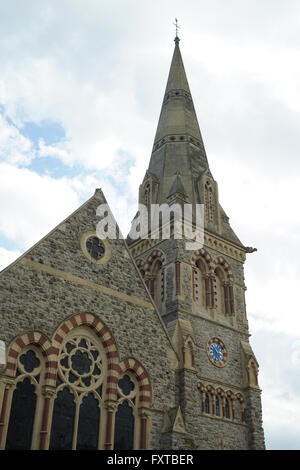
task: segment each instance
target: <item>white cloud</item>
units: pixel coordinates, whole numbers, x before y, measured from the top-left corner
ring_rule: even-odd
[[[0,247],[0,271],[17,259],[22,254],[20,251],[8,250],[2,247]]]
[[[30,164],[35,155],[35,152],[31,141],[22,135],[19,131],[17,127],[7,121],[4,116],[0,115],[0,161],[5,161],[15,165],[20,165],[18,164],[26,165]]]
[[[46,176],[41,176],[30,170],[23,168],[18,168],[3,162],[0,166],[0,210],[1,214],[0,225],[0,232],[6,237],[15,242],[18,247],[23,250],[27,249],[37,241],[79,206],[79,200],[77,194],[72,188],[67,179],[56,180]]]

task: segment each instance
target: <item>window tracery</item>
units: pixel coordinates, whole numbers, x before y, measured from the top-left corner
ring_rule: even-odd
[[[147,449],[151,397],[151,388],[148,377],[143,368],[136,360],[126,359],[120,364],[113,358],[115,375],[108,374],[109,353],[116,352],[116,346],[108,338],[108,330],[97,318],[87,314],[80,314],[72,317],[59,327],[51,343],[39,333],[27,333],[15,340],[8,351],[20,351],[9,356],[15,359],[15,371],[1,383],[1,396],[4,398],[0,407],[1,423],[0,434],[0,448],[15,449],[104,449],[112,449],[114,445],[123,449]],[[111,380],[119,375],[120,379],[117,384]],[[93,328],[88,325],[88,321],[92,324]],[[122,444],[122,434],[125,439]]]
[[[16,379],[15,385],[11,391],[12,395],[5,447],[6,449],[25,450],[31,449],[36,409],[40,402],[40,395],[42,384],[41,374],[43,370],[43,366],[42,359],[37,349],[33,347],[29,348],[25,348],[23,352],[19,357],[17,362]]]
[[[106,374],[106,357],[100,342],[93,338],[90,332],[84,331],[77,331],[67,338],[62,345],[58,363],[57,395],[54,404],[50,442],[50,449],[97,449],[99,444],[100,422],[102,403],[102,387]],[[64,440],[60,439],[63,434]]]

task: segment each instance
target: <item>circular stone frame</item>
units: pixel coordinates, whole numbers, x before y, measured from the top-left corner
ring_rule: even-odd
[[[106,264],[109,260],[111,256],[111,246],[107,239],[100,239],[97,234],[96,231],[88,231],[83,234],[80,240],[80,245],[83,253],[88,260],[96,264]],[[92,257],[89,253],[87,249],[86,244],[87,240],[92,237],[97,237],[101,242],[104,246],[105,252],[104,251],[104,256],[97,260]]]
[[[228,353],[225,345],[220,339],[216,337],[213,337],[208,340],[206,347],[207,356],[212,364],[218,367],[224,367],[227,363],[228,357]],[[215,343],[219,345],[222,349],[222,359],[219,361],[214,360],[210,352],[210,345],[214,343]]]

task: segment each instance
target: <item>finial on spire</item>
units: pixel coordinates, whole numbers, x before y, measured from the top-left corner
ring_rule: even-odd
[[[175,18],[175,23],[173,23],[175,27],[176,32],[176,36],[174,40],[176,45],[177,44],[178,44],[180,40],[178,36],[178,31],[180,28],[178,24],[178,20],[179,19]]]

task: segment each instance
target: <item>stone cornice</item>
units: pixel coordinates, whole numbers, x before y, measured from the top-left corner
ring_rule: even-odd
[[[212,233],[205,230],[204,235],[204,243],[203,247],[205,247],[213,249],[219,253],[234,259],[240,262],[244,263],[246,259],[246,248],[233,242],[229,241],[221,236]],[[132,255],[135,258],[153,248],[157,245],[164,242],[167,239],[154,239],[148,238],[146,239],[139,239],[133,242],[128,245]]]

